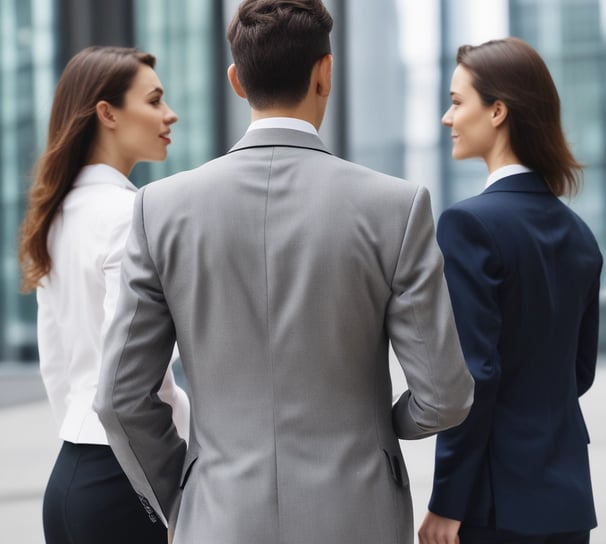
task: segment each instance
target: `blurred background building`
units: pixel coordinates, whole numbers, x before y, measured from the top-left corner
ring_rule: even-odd
[[[335,62],[333,93],[321,136],[337,155],[395,175],[419,181],[430,188],[436,217],[446,205],[481,191],[487,174],[481,161],[453,162],[449,131],[440,125],[441,114],[448,108],[450,79],[457,47],[463,43],[479,43],[488,39],[516,35],[530,42],[546,60],[561,94],[565,130],[577,157],[585,166],[584,191],[569,204],[590,224],[606,254],[606,0],[373,0],[325,0],[334,18],[333,47]],[[162,164],[138,165],[132,176],[137,186],[179,170],[191,168],[226,151],[241,135],[249,122],[247,105],[231,93],[225,76],[230,57],[224,29],[239,0],[0,0],[0,364],[36,364],[35,296],[20,294],[16,242],[33,164],[44,145],[46,126],[56,80],[69,58],[83,47],[94,44],[132,45],[157,55],[157,71],[165,88],[167,101],[181,118],[175,126],[168,160]],[[600,339],[606,350],[606,332]]]

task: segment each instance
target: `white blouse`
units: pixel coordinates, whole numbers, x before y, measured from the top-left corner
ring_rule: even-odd
[[[60,439],[74,443],[108,444],[105,432],[92,406],[97,387],[103,340],[115,311],[120,283],[120,264],[130,227],[136,187],[120,172],[105,164],[95,164],[83,168],[53,221],[48,237],[48,248],[51,258],[51,271],[42,281],[37,291],[38,311],[37,331],[41,373],[52,410],[59,426]],[[181,438],[188,439],[189,403],[185,392],[175,384],[172,366],[167,373],[159,393],[160,399],[172,405],[174,421]]]

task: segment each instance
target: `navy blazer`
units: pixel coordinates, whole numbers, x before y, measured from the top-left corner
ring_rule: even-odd
[[[461,202],[446,210],[439,219],[437,237],[445,258],[445,271],[465,359],[476,382],[475,399],[469,416],[461,426],[438,434],[434,486],[429,508],[434,513],[475,526],[491,526],[528,535],[588,530],[596,526],[587,449],[589,438],[577,398],[589,389],[594,379],[597,352],[599,283],[602,259],[596,240],[586,224],[548,189],[542,178],[534,173],[513,175],[498,181],[479,195]]]

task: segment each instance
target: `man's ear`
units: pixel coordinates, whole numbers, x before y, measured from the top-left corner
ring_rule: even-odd
[[[332,79],[332,72],[333,58],[331,54],[327,54],[318,61],[318,69],[317,92],[318,95],[325,98],[328,97],[331,91]]]
[[[504,102],[500,100],[496,100],[492,106],[492,117],[491,119],[493,127],[497,128],[505,122],[508,116],[508,107]]]
[[[246,99],[247,97],[246,93],[243,87],[240,82],[238,77],[236,68],[234,64],[231,64],[228,69],[227,73],[230,84],[236,95],[242,98]]]
[[[103,99],[96,104],[96,113],[98,121],[101,125],[111,129],[115,128],[116,124],[116,119],[114,114],[112,105]]]

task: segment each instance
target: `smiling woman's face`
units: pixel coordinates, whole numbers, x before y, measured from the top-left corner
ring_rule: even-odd
[[[453,158],[457,160],[478,157],[486,160],[494,146],[497,132],[492,122],[493,108],[482,103],[480,96],[472,84],[472,75],[464,66],[458,65],[453,73],[450,92],[452,104],[441,120],[444,125],[451,128],[451,133],[453,145],[452,152]]]
[[[119,152],[124,162],[132,166],[141,161],[160,161],[165,159],[167,154],[167,147],[171,142],[169,137],[170,127],[178,118],[163,99],[163,89],[160,81],[155,71],[149,66],[142,64],[124,98],[124,105],[120,108],[112,108],[116,120],[115,131]]]

